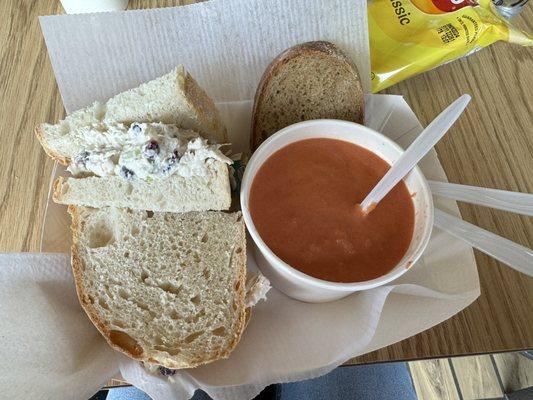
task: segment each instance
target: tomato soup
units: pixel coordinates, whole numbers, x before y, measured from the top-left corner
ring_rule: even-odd
[[[388,163],[367,149],[348,142],[334,139],[307,139],[290,144],[271,155],[260,168],[252,183],[249,200],[249,208],[254,225],[265,244],[284,262],[306,274],[324,280],[344,283],[367,281],[388,273],[404,256],[412,239],[414,224],[414,207],[411,196],[403,180],[367,215],[361,214],[358,205],[382,177],[390,167]]]

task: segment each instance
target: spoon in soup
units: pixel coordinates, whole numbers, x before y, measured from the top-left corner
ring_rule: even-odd
[[[399,181],[413,169],[423,156],[427,154],[444,135],[461,114],[471,99],[470,95],[463,95],[444,110],[438,117],[434,119],[392,166],[384,176],[360,204],[361,211],[365,214],[369,213],[387,194]],[[533,276],[533,250],[520,245],[439,210],[435,208],[435,226],[464,241],[481,251],[506,264],[512,268],[529,276]],[[434,195],[440,196],[482,205],[527,215],[533,215],[533,198],[531,194],[520,193],[435,182],[429,182]]]
[[[404,178],[444,135],[459,117],[462,113],[471,99],[470,95],[464,94],[456,100],[436,117],[404,152],[359,205],[361,211],[366,214],[372,211],[375,207],[400,180]]]

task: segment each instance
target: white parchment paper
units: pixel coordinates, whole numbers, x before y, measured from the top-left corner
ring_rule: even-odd
[[[181,371],[170,378],[149,374],[135,362],[109,348],[84,314],[76,298],[67,254],[9,254],[0,256],[0,360],[0,384],[13,399],[23,393],[31,399],[82,399],[97,391],[107,379],[120,371],[124,378],[157,400],[188,399],[198,387],[217,399],[250,399],[267,384],[309,378],[323,374],[350,358],[393,343],[420,332],[450,317],[471,303],[479,294],[479,284],[472,249],[445,233],[435,230],[423,258],[399,279],[386,286],[363,292],[332,303],[308,304],[293,300],[272,289],[267,301],[258,304],[240,343],[228,359],[194,369]],[[182,61],[212,96],[225,103],[219,105],[236,151],[247,149],[251,101],[227,102],[251,99],[264,67],[281,50],[300,41],[323,39],[338,43],[356,62],[368,88],[369,64],[365,1],[342,0],[327,4],[320,0],[215,0],[183,8],[83,15],[43,17],[41,23],[60,90],[68,111],[105,99],[120,91],[167,72]],[[367,98],[366,123],[406,147],[420,132],[421,126],[403,98],[396,96],[372,95]],[[68,230],[69,220],[64,207],[50,204],[47,211],[42,243],[42,251],[67,252],[70,238]],[[419,163],[423,172],[430,179],[447,180],[434,151]],[[455,202],[435,198],[435,206],[459,216]],[[249,258],[248,267],[254,268],[254,259]]]
[[[70,267],[70,256],[66,254],[0,254],[0,377],[1,399],[87,399],[118,372],[118,363],[115,355],[96,329],[81,310],[78,302]]]
[[[268,301],[259,303],[253,310],[253,315],[240,343],[228,359],[194,369],[178,372],[172,379],[147,373],[138,363],[118,354],[121,375],[157,400],[189,398],[197,388],[203,389],[216,399],[250,399],[269,383],[291,381],[319,376],[351,358],[396,342],[420,332],[450,317],[465,307],[479,296],[479,284],[473,254],[470,247],[441,231],[435,229],[426,252],[420,261],[399,279],[386,286],[363,292],[335,302],[323,304],[308,304],[293,300],[274,289],[269,292]],[[367,95],[366,119],[369,126],[384,133],[405,147],[421,132],[422,127],[402,97],[387,95]],[[44,227],[42,251],[68,251],[70,242],[69,221],[65,207],[53,203],[50,198]],[[217,104],[228,125],[231,140],[237,151],[247,150],[252,101]],[[447,180],[433,150],[421,161],[420,166],[426,177],[437,180]],[[435,206],[458,216],[458,209],[453,201],[435,198]],[[257,268],[249,250],[248,269]],[[62,174],[62,168],[57,168],[56,175]]]
[[[87,105],[96,100],[105,100],[119,92],[166,73],[181,63],[194,72],[194,76],[216,102],[252,99],[263,70],[278,53],[296,44],[313,40],[327,40],[336,44],[353,59],[359,70],[365,91],[370,93],[370,63],[365,0],[339,0],[335,1],[311,0],[213,0],[181,7],[92,14],[62,15],[39,17],[50,57],[66,110],[70,112]]]

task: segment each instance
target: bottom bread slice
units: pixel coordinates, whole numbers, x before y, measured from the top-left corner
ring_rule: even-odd
[[[240,339],[245,323],[245,304],[246,255],[245,230],[241,213],[225,213],[221,212],[157,213],[112,208],[100,209],[70,206],[73,233],[72,264],[79,301],[89,317],[111,346],[135,359],[173,369],[192,367],[227,357]]]
[[[165,180],[148,182],[140,180],[128,182],[118,176],[74,178],[58,178],[54,184],[53,200],[61,204],[71,204],[97,208],[108,207],[121,207],[142,210],[177,212],[216,210],[228,210],[231,204],[231,193],[228,169],[227,165],[221,162],[217,162],[212,164],[206,176],[194,176],[186,178],[175,174]]]

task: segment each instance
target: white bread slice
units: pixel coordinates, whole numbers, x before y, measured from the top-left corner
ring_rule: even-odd
[[[205,212],[201,213],[156,213],[110,208],[100,210],[70,206],[73,233],[72,264],[79,300],[86,313],[111,346],[135,359],[173,369],[188,368],[227,357],[239,341],[245,324],[246,245],[244,224],[240,213]]]
[[[158,122],[177,125],[181,128],[195,130],[215,143],[227,143],[226,129],[213,102],[181,64],[173,71],[161,77],[119,94],[108,100],[106,104],[96,102],[87,108],[75,111],[57,124],[41,124],[36,129],[36,135],[48,155],[65,165],[75,156],[88,146],[79,130],[90,126],[102,131],[106,131],[106,125],[121,123],[129,124],[133,122]]]
[[[176,173],[166,179],[149,182],[141,180],[126,181],[118,176],[75,178],[58,178],[54,183],[53,199],[56,203],[86,206],[97,208],[108,207],[119,207],[143,210],[178,212],[217,210],[228,210],[231,204],[231,194],[228,167],[222,162],[214,160],[208,164],[208,174],[204,176],[194,176],[185,178]]]

